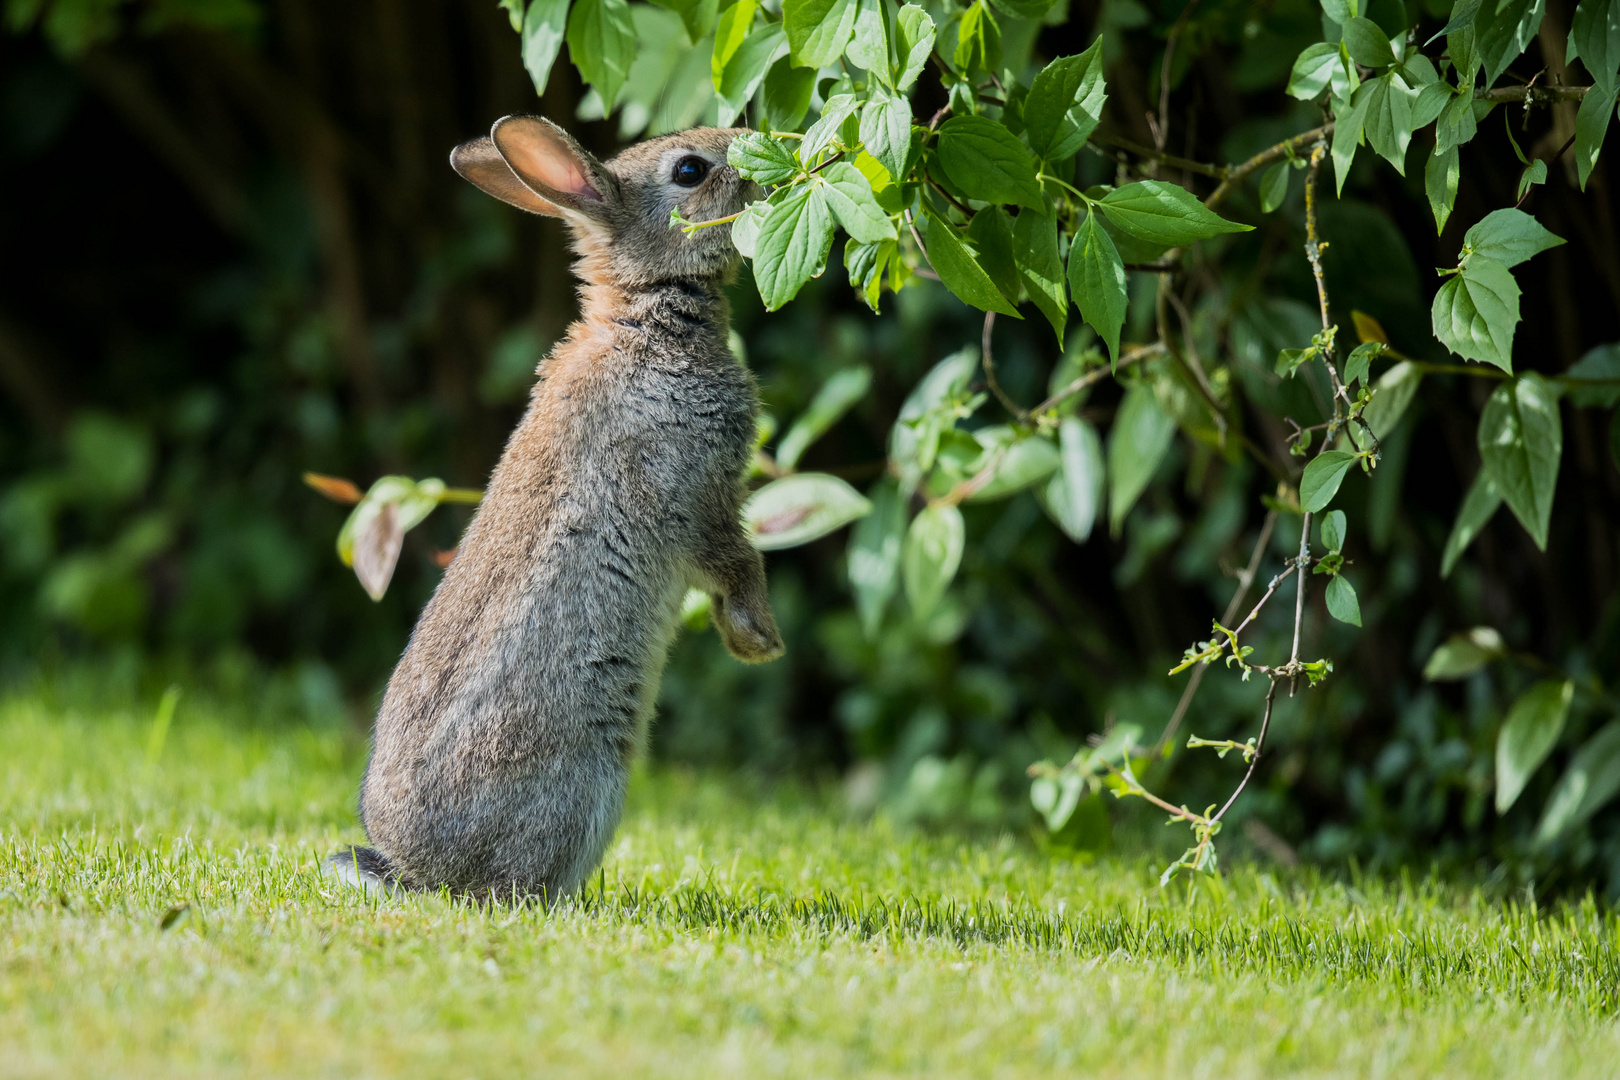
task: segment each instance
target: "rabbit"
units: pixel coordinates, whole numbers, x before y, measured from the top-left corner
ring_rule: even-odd
[[[749,664],[774,660],[785,650],[769,605],[763,561],[740,523],[744,470],[753,453],[759,404],[756,383],[728,348],[729,312],[723,290],[738,262],[727,223],[684,234],[670,225],[672,208],[694,222],[733,216],[762,193],[725,161],[735,130],[700,128],[639,142],[603,164],[544,117],[510,116],[495,122],[490,135],[455,147],[450,165],[480,189],[525,211],[559,217],[570,227],[581,285],[581,316],[538,368],[538,382],[446,573],[420,617],[381,701],[360,793],[360,815],[370,846],[344,850],[328,859],[328,872],[353,885],[382,891],[447,889],[459,896],[557,900],[574,893],[597,865],[619,821],[631,761],[644,742],[683,596],[691,586],[711,593],[713,621],[730,654]]]

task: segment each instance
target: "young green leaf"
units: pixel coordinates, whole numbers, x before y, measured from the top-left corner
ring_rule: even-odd
[[[853,29],[857,12],[856,0],[782,0],[782,25],[786,33],[793,62],[798,66],[816,69],[835,63],[842,55]]]
[[[786,471],[795,468],[804,451],[837,423],[839,419],[867,393],[871,384],[871,369],[863,364],[838,371],[827,379],[809,405],[779,442],[775,456],[778,465]]]
[[[1107,347],[1111,358],[1117,363],[1120,334],[1127,310],[1126,278],[1121,258],[1113,242],[1097,220],[1095,212],[1089,212],[1070,246],[1068,269],[1069,287],[1084,320],[1090,323]]]
[[[1287,94],[1298,99],[1308,101],[1316,98],[1329,86],[1339,62],[1338,45],[1331,43],[1321,42],[1308,47],[1300,53],[1293,66],[1286,89]]]
[[[887,26],[881,0],[858,0],[853,33],[844,53],[850,62],[867,71],[880,83],[886,86],[892,85],[892,68]]]
[[[833,219],[820,187],[807,185],[793,189],[781,203],[774,205],[759,227],[754,246],[753,270],[756,283],[767,310],[776,310],[793,298],[804,284],[823,270],[833,237]]]
[[[1545,846],[1583,824],[1620,792],[1620,721],[1612,721],[1597,732],[1577,752],[1547,801],[1534,840],[1536,846]]]
[[[1580,186],[1583,191],[1599,154],[1611,120],[1615,116],[1617,93],[1593,89],[1585,95],[1577,112],[1576,123],[1576,135],[1573,151]]]
[[[1147,180],[1128,184],[1110,191],[1099,203],[1104,213],[1112,223],[1131,235],[1154,244],[1177,247],[1220,234],[1251,231],[1254,227],[1229,221],[1212,212],[1182,187],[1161,181]]]
[[[970,306],[986,311],[993,311],[1021,319],[1016,308],[1009,303],[948,222],[928,213],[927,253],[928,260],[946,288]]]
[[[1347,535],[1347,518],[1342,510],[1334,510],[1322,516],[1320,523],[1320,539],[1329,552],[1335,554],[1341,551]]]
[[[1023,119],[1030,146],[1038,157],[1054,163],[1065,161],[1074,156],[1098,125],[1107,95],[1103,77],[1102,40],[1101,36],[1084,53],[1054,60],[1037,74],[1024,105]]]
[[[1483,256],[1511,268],[1541,252],[1566,242],[1540,225],[1531,215],[1515,208],[1503,208],[1492,212],[1468,230],[1464,238],[1465,250],[1472,255]]]
[[[1349,452],[1328,450],[1318,454],[1305,468],[1299,488],[1300,502],[1303,509],[1309,512],[1316,512],[1325,508],[1336,494],[1349,467],[1355,460],[1355,455]]]
[[[1013,203],[1045,212],[1045,200],[1028,150],[1003,124],[981,116],[954,116],[939,128],[938,152],[940,163],[949,179],[970,198],[992,203]]]
[[[1454,635],[1434,651],[1424,667],[1423,676],[1427,681],[1453,681],[1468,678],[1487,664],[1506,655],[1506,650],[1500,635],[1495,629],[1481,626],[1466,633]]]
[[[723,126],[731,124],[753,96],[773,63],[786,53],[787,43],[779,24],[769,23],[750,31],[725,65],[715,83],[721,104],[717,122]]]
[[[1077,543],[1084,543],[1092,532],[1101,503],[1106,473],[1102,445],[1094,426],[1077,417],[1068,415],[1059,424],[1060,470],[1048,483],[1042,495],[1043,506],[1066,535]]]
[[[612,111],[634,60],[636,43],[633,21],[627,0],[575,0],[568,18],[566,36],[571,58],[583,81],[598,91],[606,111]]]
[[[1513,61],[1534,41],[1545,11],[1545,0],[1497,0],[1481,5],[1473,25],[1475,47],[1486,74],[1484,85],[1492,85]]]
[[[1395,427],[1409,407],[1422,380],[1422,369],[1410,362],[1403,361],[1389,368],[1374,384],[1375,396],[1363,413],[1363,418],[1379,440],[1387,439],[1393,434]],[[1359,446],[1363,433],[1357,425],[1350,429]]]
[[[1396,60],[1389,38],[1377,24],[1365,17],[1352,17],[1343,26],[1343,41],[1351,56],[1356,62],[1368,67],[1379,68],[1393,65]]]
[[[863,632],[868,640],[874,639],[881,625],[885,610],[898,589],[902,547],[907,528],[906,504],[893,480],[881,480],[868,492],[872,510],[857,522],[851,533],[847,557],[847,568]]]
[[[1565,372],[1565,377],[1573,382],[1566,384],[1566,395],[1573,405],[1584,407],[1611,408],[1620,402],[1620,344],[1610,344],[1591,349]]]
[[[1065,286],[1063,261],[1060,255],[1056,223],[1054,219],[1026,209],[1015,220],[1013,229],[1014,241],[1013,252],[1018,271],[1029,297],[1052,324],[1060,349],[1063,344],[1069,304]]]
[[[1331,616],[1339,621],[1358,627],[1362,625],[1358,598],[1353,587],[1343,575],[1336,575],[1329,582],[1325,591],[1326,605]]]
[[[1151,387],[1139,382],[1128,389],[1116,413],[1108,440],[1107,461],[1110,531],[1117,536],[1129,512],[1152,479],[1171,444],[1176,428],[1175,419],[1162,409]]]
[[[1417,94],[1405,86],[1396,72],[1392,71],[1368,84],[1364,105],[1358,105],[1363,111],[1365,136],[1374,151],[1387,160],[1404,177],[1406,154],[1414,127],[1412,110]]]
[[[803,545],[828,534],[869,512],[871,504],[842,479],[824,473],[801,473],[775,479],[753,493],[742,510],[742,518],[754,547],[760,550],[777,550]]]
[[[1512,344],[1519,315],[1520,291],[1510,271],[1500,263],[1487,257],[1475,255],[1468,258],[1460,273],[1453,276],[1438,291],[1432,305],[1432,325],[1436,337],[1452,351],[1463,357],[1492,364],[1507,372],[1512,372]]]
[[[533,82],[537,95],[543,96],[549,81],[549,75],[565,37],[568,12],[568,0],[532,0],[526,12],[521,15],[522,61]],[[518,11],[523,11],[519,0]]]
[[[879,205],[868,180],[855,166],[845,161],[838,161],[821,171],[818,180],[827,203],[838,222],[852,238],[865,243],[876,243],[897,238],[896,224]]]
[[[888,459],[898,467],[903,488],[909,493],[933,464],[938,445],[942,411],[951,401],[958,400],[979,368],[978,350],[969,346],[954,353],[937,363],[919,382],[903,402],[889,439]]]
[[[1501,493],[1487,471],[1482,468],[1477,474],[1465,497],[1442,554],[1441,578],[1447,578],[1462,554],[1494,515],[1502,503]]]
[[[696,45],[715,28],[718,6],[717,0],[652,0],[657,6],[676,12],[681,18],[689,42]]]
[[[912,116],[909,102],[899,95],[875,92],[863,108],[860,121],[860,136],[867,152],[887,169],[891,177],[902,178],[906,175],[906,165],[910,154]]]
[[[957,42],[951,58],[955,67],[963,72],[981,71],[992,72],[1001,67],[1001,32],[998,24],[983,0],[979,0],[967,7],[957,24]]]
[[[1516,188],[1515,201],[1523,201],[1532,186],[1545,184],[1548,175],[1547,162],[1542,159],[1536,159],[1528,164],[1521,174]]]
[[[1292,164],[1286,160],[1277,162],[1263,173],[1260,183],[1261,205],[1262,212],[1271,213],[1281,206],[1287,195],[1290,175],[1292,171]]]
[[[733,139],[728,147],[727,162],[743,176],[765,186],[774,186],[786,183],[802,171],[792,152],[780,141],[762,132],[746,132]]]
[[[1477,132],[1477,125],[1474,115],[1474,104],[1471,83],[1466,90],[1453,96],[1443,108],[1436,124],[1436,150],[1451,150],[1472,140]]]
[[[1352,385],[1358,381],[1365,385],[1369,383],[1370,364],[1388,348],[1382,342],[1366,342],[1356,347],[1346,359],[1343,374],[1343,380],[1346,386]]]
[[[928,506],[913,519],[907,534],[903,556],[903,577],[906,596],[917,621],[925,620],[941,600],[959,568],[965,543],[965,525],[960,508],[937,502]]]
[[[1545,550],[1562,449],[1561,419],[1555,389],[1535,373],[1527,373],[1498,387],[1487,401],[1480,418],[1477,439],[1484,466],[1506,502],[1540,549]]]
[[[1443,150],[1437,146],[1432,152],[1425,169],[1425,190],[1436,224],[1438,235],[1442,232],[1454,206],[1460,177],[1460,154],[1456,145]]]
[[[1335,98],[1332,103],[1335,114],[1335,127],[1331,149],[1331,156],[1334,164],[1336,193],[1341,194],[1356,152],[1362,141],[1367,111],[1366,103],[1374,83],[1364,83],[1347,99]]]
[[[995,467],[991,479],[968,497],[967,502],[983,502],[1004,498],[1030,487],[1052,475],[1060,467],[1060,451],[1051,437],[1040,434],[1018,434],[1011,427],[982,428],[976,436],[986,449],[977,465],[977,469]]]
[[[1575,686],[1570,680],[1546,679],[1538,682],[1516,700],[1500,730],[1496,748],[1496,812],[1504,815],[1516,801],[1531,776],[1553,749],[1565,725]]]
[[[935,26],[931,18],[924,9],[913,3],[909,3],[900,8],[895,21],[895,45],[900,64],[900,71],[894,85],[899,92],[908,89],[920,75],[934,46]]]
[[[849,94],[840,94],[828,99],[823,108],[821,116],[805,133],[800,143],[800,159],[807,166],[812,165],[821,152],[837,138],[844,122],[858,111],[859,104],[854,96]]]

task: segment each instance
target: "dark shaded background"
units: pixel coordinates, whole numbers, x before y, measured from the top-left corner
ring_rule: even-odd
[[[509,210],[462,184],[444,163],[449,148],[509,112],[544,111],[605,155],[619,144],[615,121],[573,121],[581,85],[562,62],[538,106],[505,15],[491,3],[277,0],[155,26],[140,2],[113,9],[109,31],[0,33],[0,648],[13,684],[75,671],[123,692],[154,696],[171,679],[245,695],[282,720],[366,724],[377,693],[468,514],[449,507],[411,534],[392,590],[373,605],[331,551],[344,512],[299,483],[305,469],[369,481],[391,471],[480,487],[518,415],[537,359],[573,315],[574,298],[559,226]],[[1070,544],[1027,496],[969,510],[969,555],[952,603],[925,627],[893,614],[876,643],[860,636],[843,579],[843,534],[769,560],[789,658],[762,670],[733,664],[709,633],[683,638],[669,672],[655,752],[670,759],[848,776],[853,799],[923,821],[1027,825],[1023,767],[1121,719],[1158,732],[1183,684],[1162,674],[1226,604],[1275,482],[1250,462],[1230,465],[1183,441],[1120,537]],[[1309,614],[1307,654],[1334,656],[1336,677],[1278,714],[1277,747],[1240,812],[1308,855],[1426,863],[1436,856],[1517,882],[1606,884],[1620,857],[1605,818],[1553,857],[1528,855],[1524,840],[1553,777],[1542,774],[1504,821],[1488,809],[1495,733],[1504,705],[1536,672],[1506,665],[1460,685],[1424,685],[1421,662],[1446,634],[1481,623],[1499,627],[1514,648],[1587,678],[1616,677],[1615,581],[1620,489],[1608,413],[1564,406],[1565,452],[1550,545],[1543,555],[1504,509],[1445,583],[1438,554],[1478,461],[1474,430],[1491,381],[1430,376],[1373,481],[1345,485],[1364,631]],[[1339,201],[1322,207],[1329,289],[1341,327],[1355,308],[1375,315],[1407,354],[1445,360],[1427,325],[1437,266],[1453,266],[1466,227],[1513,199],[1518,172],[1503,117],[1527,152],[1550,158],[1574,128],[1572,104],[1532,113],[1498,108],[1465,151],[1456,214],[1438,240],[1421,190],[1430,134],[1416,135],[1404,180],[1364,150]],[[771,412],[789,419],[837,366],[871,363],[875,390],[805,461],[859,482],[875,475],[898,403],[928,365],[979,336],[978,317],[926,282],[872,316],[850,296],[837,265],[783,312],[763,314],[745,272],[735,291],[736,320]],[[1171,149],[1198,160],[1233,161],[1321,119],[1281,93],[1293,57],[1321,34],[1313,3],[1202,4],[1174,56]],[[1620,339],[1620,271],[1609,163],[1600,161],[1583,196],[1566,159],[1524,206],[1569,243],[1523,266],[1517,368],[1560,373],[1590,347]],[[1207,306],[1207,350],[1258,401],[1277,348],[1314,321],[1298,179],[1283,212],[1262,218],[1251,186],[1225,212],[1261,226],[1221,259],[1193,267],[1191,292],[1231,305],[1230,323]],[[1145,143],[1165,36],[1182,4],[1074,4],[1067,23],[1039,30],[1038,57],[1079,52],[1101,28],[1112,31],[1107,130]],[[1059,353],[1039,320],[998,326],[997,354],[1014,397],[1036,400]],[[1187,724],[1208,737],[1252,734],[1258,689],[1215,671]],[[1233,764],[1178,756],[1155,784],[1194,805],[1230,789]],[[1541,41],[1513,71],[1560,70],[1571,4],[1551,3]],[[1565,745],[1609,719],[1614,699],[1582,694]],[[1283,469],[1282,424],[1250,407],[1249,431]],[[1082,154],[1083,179],[1109,180],[1110,162]],[[1267,573],[1298,540],[1285,517]],[[1086,405],[1104,423],[1118,394],[1110,389]],[[1428,37],[1444,12],[1413,7]],[[1126,337],[1151,334],[1138,303]],[[920,116],[938,106],[932,84],[916,100]]]

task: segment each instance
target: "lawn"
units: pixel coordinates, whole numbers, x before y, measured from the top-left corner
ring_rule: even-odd
[[[383,903],[333,888],[317,871],[324,854],[359,837],[351,807],[364,747],[353,733],[263,726],[184,702],[162,741],[153,738],[153,713],[67,707],[36,696],[0,703],[0,1076],[808,1077],[879,1076],[1612,1076],[1620,1056],[1620,921],[1591,904],[1538,912],[1439,884],[1331,880],[1312,873],[1235,868],[1222,894],[1159,889],[1147,859],[1051,860],[1026,839],[936,836],[842,817],[836,802],[810,790],[659,771],[637,777],[622,829],[588,895],[558,910],[470,906],[430,896]]]

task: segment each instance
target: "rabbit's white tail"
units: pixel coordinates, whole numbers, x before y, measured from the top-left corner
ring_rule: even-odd
[[[385,856],[372,847],[352,846],[331,855],[323,865],[326,874],[350,886],[368,893],[391,895],[403,890],[398,876]]]

